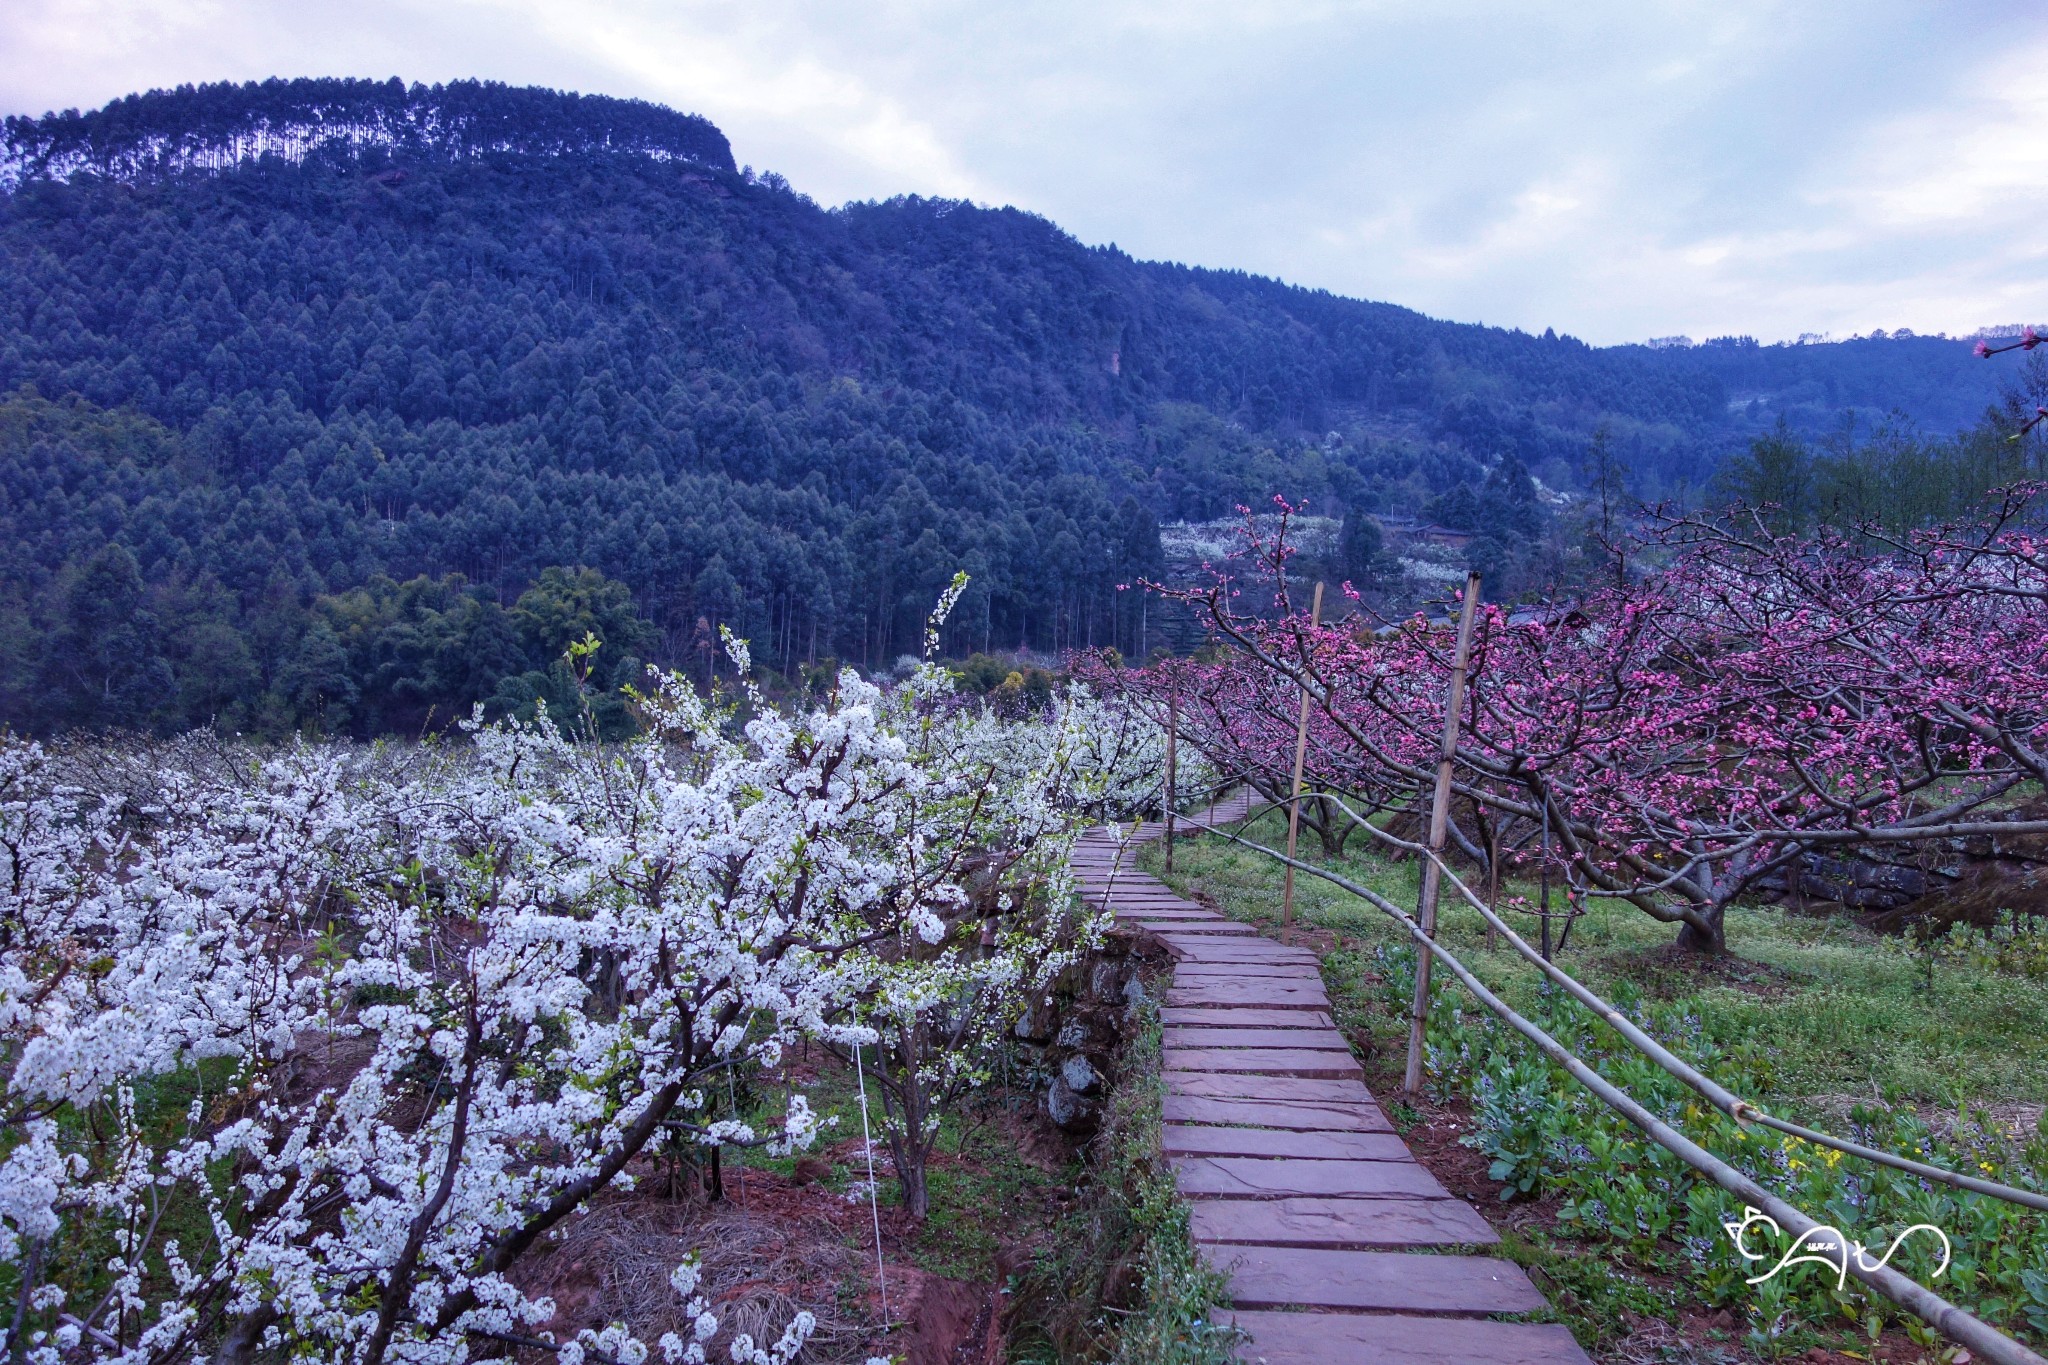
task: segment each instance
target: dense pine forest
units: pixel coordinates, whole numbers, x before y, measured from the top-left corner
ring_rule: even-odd
[[[1162,572],[1161,524],[1218,518],[1281,494],[1334,514],[1424,517],[1479,532],[1478,550],[1530,577],[1550,562],[1528,551],[1580,500],[1684,498],[1735,486],[1822,515],[1833,487],[1887,516],[1903,469],[1937,512],[1985,485],[2008,450],[1986,408],[2019,401],[1962,341],[1896,334],[1821,345],[1700,344],[1596,348],[1568,337],[1459,324],[1246,275],[1139,261],[1020,211],[914,197],[824,209],[774,174],[742,168],[709,122],[646,104],[478,83],[277,81],[149,93],[91,112],[8,119],[0,188],[0,723],[37,732],[103,726],[377,733],[440,725],[481,701],[503,715],[576,694],[566,645],[596,635],[588,682],[609,693],[654,658],[709,676],[721,626],[752,640],[757,662],[791,677],[829,658],[882,669],[918,646],[923,615],[957,569],[973,575],[943,642],[949,652],[1141,645],[1139,579]]]

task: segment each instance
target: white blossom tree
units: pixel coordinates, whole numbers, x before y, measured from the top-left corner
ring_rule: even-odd
[[[0,741],[0,1045],[9,1122],[0,1146],[0,1270],[15,1282],[3,1326],[9,1358],[30,1362],[244,1360],[273,1348],[313,1362],[456,1362],[486,1344],[544,1346],[564,1360],[699,1360],[718,1324],[700,1305],[693,1338],[640,1343],[621,1325],[559,1343],[539,1336],[554,1307],[518,1288],[519,1262],[600,1193],[632,1184],[659,1136],[709,1143],[805,1143],[816,1123],[800,1095],[773,1134],[706,1117],[708,1089],[727,1068],[769,1065],[800,1035],[844,1048],[932,1011],[911,1002],[972,999],[993,1019],[1056,968],[1047,935],[1071,939],[1071,905],[1051,876],[1063,859],[1069,762],[1001,762],[977,717],[932,705],[933,676],[892,697],[846,672],[829,704],[784,716],[754,698],[745,725],[669,676],[640,698],[647,733],[618,747],[576,742],[551,723],[472,727],[472,743],[404,753],[310,746],[161,774],[145,805],[83,789],[40,747]],[[971,1068],[986,1033],[968,1030],[920,1053],[919,1067]],[[737,1359],[786,1361],[806,1336],[802,1315],[779,1343],[736,1342]],[[992,907],[998,927],[984,935],[975,912]]]

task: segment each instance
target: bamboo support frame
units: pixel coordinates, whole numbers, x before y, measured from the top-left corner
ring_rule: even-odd
[[[1308,723],[1311,701],[1305,682],[1301,689],[1289,811],[1287,842],[1288,855],[1291,859],[1297,850],[1299,815],[1305,765]],[[1283,938],[1291,922],[1294,899],[1294,878],[1291,866],[1287,872],[1284,885],[1281,924]],[[1314,588],[1311,618],[1311,629],[1319,626],[1325,584],[1319,581]]]
[[[1169,873],[1173,872],[1177,798],[1176,774],[1178,716],[1177,693],[1170,691],[1168,698],[1168,719],[1166,736],[1164,794],[1164,870]]]
[[[1446,704],[1444,733],[1433,795],[1429,831],[1430,857],[1422,867],[1418,915],[1423,934],[1435,934],[1442,853],[1447,842],[1449,806],[1474,614],[1481,587],[1481,574],[1472,570],[1467,577]],[[1430,979],[1430,956],[1418,955],[1403,1087],[1410,1096],[1420,1091]],[[1292,860],[1295,851],[1290,843],[1288,858]],[[1304,709],[1308,693],[1304,685]],[[1292,868],[1287,875],[1292,886]]]

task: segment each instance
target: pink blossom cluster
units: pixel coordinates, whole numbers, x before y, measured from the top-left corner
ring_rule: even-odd
[[[1698,944],[1719,947],[1727,905],[1763,884],[1784,885],[1816,854],[1896,863],[1945,854],[1961,839],[2048,830],[2039,802],[2048,762],[2048,544],[2020,524],[2030,490],[2020,489],[1987,521],[1890,538],[1872,534],[1776,538],[1752,518],[1682,518],[1659,525],[1640,554],[1662,568],[1580,600],[1519,611],[1481,606],[1455,764],[1455,840],[1474,856],[1503,845],[1520,861],[1540,860],[1586,893],[1626,898],[1657,918],[1684,923]],[[1312,698],[1307,780],[1365,814],[1412,806],[1437,769],[1452,651],[1451,623],[1420,617],[1386,626],[1358,616],[1315,627],[1282,588],[1270,613],[1252,614],[1221,584],[1180,595],[1200,605],[1232,648],[1223,661],[1124,671],[1114,684],[1156,710],[1171,693],[1188,719],[1187,733],[1223,771],[1242,772],[1270,796],[1288,789],[1300,695]],[[1278,583],[1287,549],[1252,530],[1247,553]]]

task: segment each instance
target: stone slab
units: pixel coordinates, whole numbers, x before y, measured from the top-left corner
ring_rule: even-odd
[[[1187,984],[1200,984],[1212,979],[1241,980],[1265,980],[1321,983],[1320,969],[1313,964],[1258,962],[1219,963],[1196,960],[1183,960],[1176,963],[1176,980]]]
[[[1236,1005],[1263,1007],[1329,1009],[1330,1001],[1320,982],[1297,984],[1263,980],[1207,980],[1186,985],[1177,980],[1169,990],[1166,1001],[1169,1006]]]
[[[1350,1048],[1345,1038],[1333,1028],[1313,1029],[1198,1027],[1171,1026],[1164,1030],[1164,1042],[1167,1047],[1254,1049],[1304,1049],[1342,1052],[1349,1056]]]
[[[1576,1344],[1567,1328],[1556,1324],[1522,1324],[1403,1315],[1248,1311],[1219,1313],[1214,1321],[1243,1329],[1252,1339],[1238,1350],[1242,1360],[1275,1365],[1590,1365],[1589,1358]]]
[[[1251,926],[1239,922],[1219,919],[1199,925],[1177,926],[1171,921],[1158,921],[1146,925],[1143,914],[1129,917],[1140,923],[1141,927],[1156,928],[1165,931],[1158,936],[1170,944],[1176,934],[1222,934],[1242,936],[1256,936],[1257,931]]]
[[[1162,1129],[1162,1151],[1169,1155],[1249,1156],[1255,1157],[1403,1161],[1412,1159],[1408,1150],[1398,1137],[1385,1132],[1295,1131],[1245,1127],[1226,1127],[1165,1124]]]
[[[1233,1125],[1275,1130],[1310,1130],[1368,1132],[1392,1132],[1391,1124],[1375,1104],[1355,1103],[1229,1099],[1169,1093],[1163,1099],[1163,1119],[1168,1123]]]
[[[1190,1202],[1190,1233],[1197,1242],[1316,1246],[1338,1248],[1491,1245],[1499,1241],[1496,1233],[1470,1205],[1457,1199],[1357,1198],[1303,1198],[1269,1200],[1205,1199]]]
[[[1305,1101],[1313,1103],[1374,1104],[1373,1097],[1361,1081],[1354,1079],[1331,1080],[1251,1074],[1178,1072],[1167,1079],[1167,1094],[1252,1101]]]
[[[1362,1068],[1348,1052],[1322,1051],[1307,1049],[1264,1049],[1176,1048],[1164,1048],[1164,1067],[1167,1072],[1190,1072],[1215,1073],[1244,1072],[1283,1076],[1334,1078],[1363,1076]]]
[[[1269,1198],[1308,1197],[1396,1197],[1449,1199],[1449,1194],[1431,1174],[1414,1161],[1399,1162],[1346,1160],[1268,1159],[1241,1157],[1183,1157],[1170,1159],[1180,1191],[1187,1197]]]
[[[1406,1252],[1208,1244],[1202,1249],[1213,1265],[1228,1275],[1233,1304],[1245,1310],[1289,1306],[1466,1315],[1531,1312],[1546,1304],[1521,1268],[1503,1259],[1473,1256],[1445,1256]]]
[[[1161,1020],[1167,1027],[1188,1026],[1215,1026],[1302,1029],[1325,1029],[1333,1027],[1332,1017],[1326,1012],[1292,1009],[1265,1009],[1254,1007],[1166,1007],[1161,1010]]]
[[[1307,950],[1283,947],[1264,940],[1218,943],[1193,946],[1177,957],[1177,962],[1216,962],[1220,963],[1241,962],[1274,963],[1320,967],[1319,960]]]

